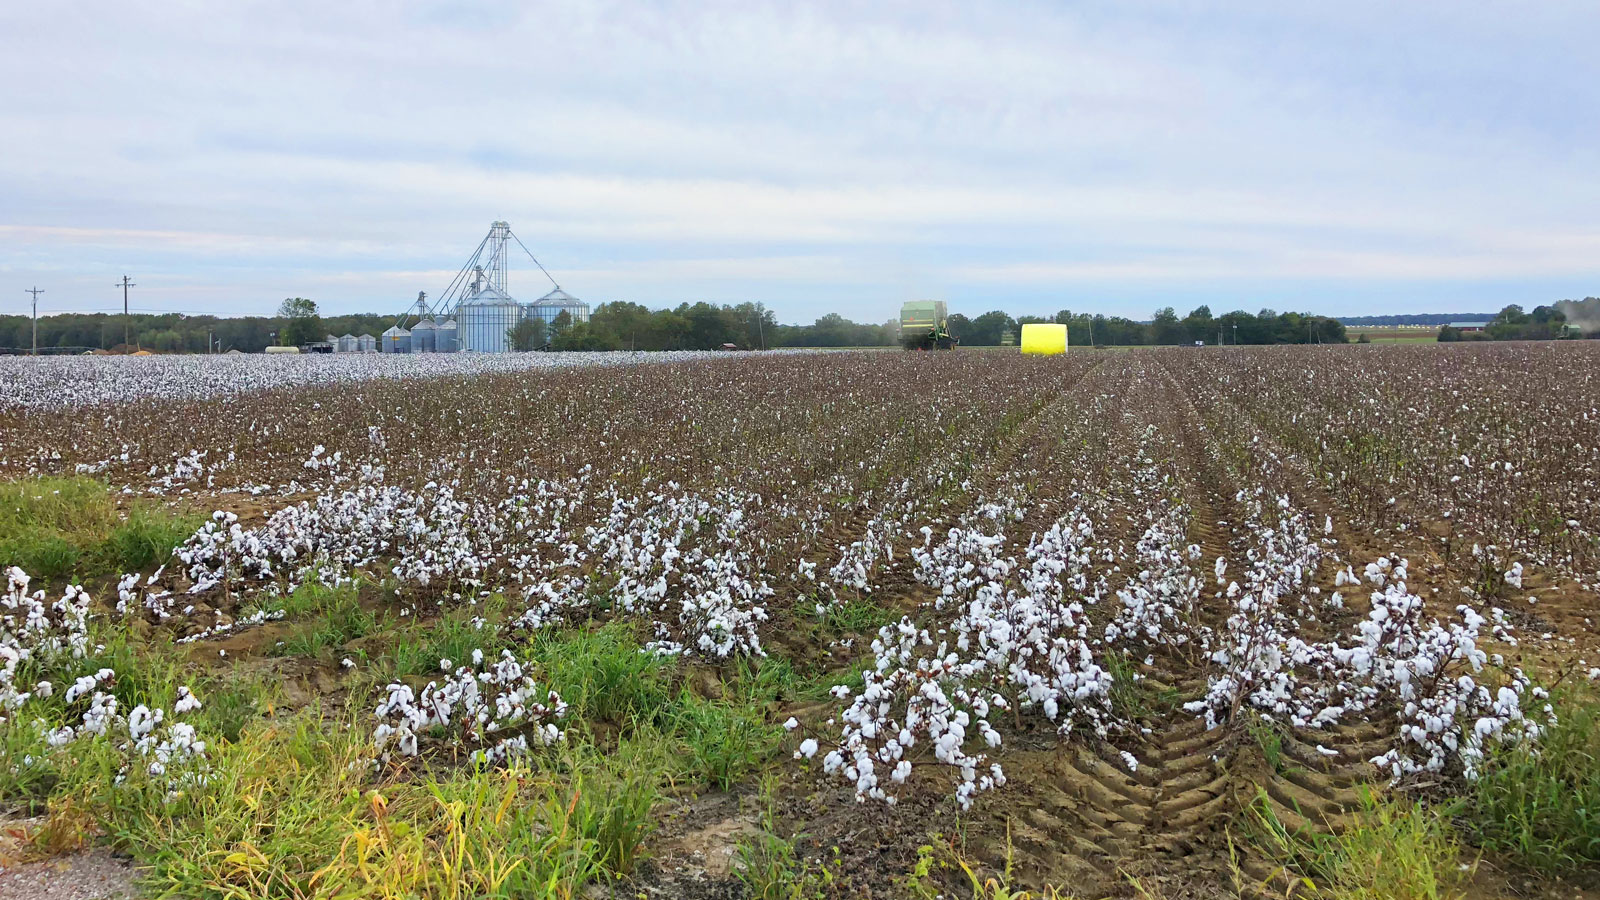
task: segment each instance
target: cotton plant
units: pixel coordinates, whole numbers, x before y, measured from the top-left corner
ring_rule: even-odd
[[[565,737],[557,722],[566,716],[567,706],[557,693],[541,688],[511,651],[505,650],[498,659],[488,660],[481,650],[473,650],[471,662],[451,670],[452,660],[441,660],[440,667],[448,673],[441,681],[429,681],[418,693],[408,684],[397,682],[388,685],[385,697],[374,710],[376,725],[373,737],[381,761],[417,756],[423,751],[424,734],[436,728],[443,732],[445,745],[470,748],[474,759],[494,763],[524,756],[534,749],[556,743]]]
[[[1397,726],[1388,749],[1369,760],[1393,779],[1424,773],[1456,773],[1473,779],[1490,744],[1536,740],[1550,713],[1544,690],[1480,647],[1486,625],[1502,641],[1511,637],[1503,612],[1495,610],[1493,622],[1466,604],[1455,607],[1454,618],[1442,622],[1429,613],[1424,599],[1407,589],[1409,561],[1385,555],[1363,566],[1359,575],[1351,564],[1335,570],[1336,586],[1369,589],[1370,607],[1348,632],[1323,642],[1301,638],[1301,625],[1313,619],[1320,607],[1306,574],[1315,570],[1320,552],[1299,514],[1284,507],[1274,526],[1252,517],[1258,541],[1244,588],[1230,584],[1229,598],[1233,605],[1205,697],[1186,705],[1214,728],[1247,707],[1297,730],[1319,731],[1359,718],[1393,716]]]
[[[13,566],[7,569],[7,590],[0,598],[0,725],[35,697],[49,697],[53,687],[47,680],[30,685],[22,681],[30,674],[85,658],[89,644],[88,619],[91,599],[79,586],[68,586],[60,598],[51,602],[43,591],[29,592],[30,578],[21,568]]]
[[[186,686],[180,686],[170,715],[164,708],[138,705],[125,713],[109,689],[116,680],[116,671],[107,667],[75,676],[71,672],[88,656],[90,596],[76,586],[68,586],[60,598],[51,602],[43,591],[28,592],[30,577],[17,566],[7,570],[7,591],[0,599],[0,725],[18,726],[30,720],[49,755],[71,755],[79,742],[105,739],[127,755],[119,779],[136,763],[156,778],[170,775],[173,788],[203,775],[207,743],[182,715],[202,708],[199,698]],[[68,721],[52,727],[43,720],[47,703],[61,706]],[[52,673],[59,683],[43,678],[28,684],[19,681],[27,673]],[[33,757],[16,761],[16,765],[33,765],[44,759]]]
[[[994,716],[1040,715],[1063,733],[1081,730],[1104,737],[1121,727],[1110,711],[1111,678],[1093,647],[1084,596],[1069,588],[1092,589],[1090,605],[1103,593],[1103,579],[1092,576],[1094,527],[1084,510],[1074,510],[1034,536],[1017,552],[1009,546],[1002,529],[1020,520],[1021,505],[1015,499],[979,503],[937,541],[931,527],[923,527],[924,546],[911,549],[917,578],[937,590],[929,610],[945,622],[935,632],[906,619],[881,629],[872,644],[875,663],[859,693],[840,685],[833,694],[845,707],[829,724],[823,770],[854,783],[857,797],[892,803],[917,763],[953,772],[955,800],[965,808],[982,792],[1005,784],[1004,770],[986,755],[1004,742]],[[822,749],[817,737],[807,737],[798,754],[811,757]]]

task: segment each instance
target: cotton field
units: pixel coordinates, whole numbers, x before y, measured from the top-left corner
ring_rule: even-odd
[[[161,890],[225,896],[564,895],[595,885],[675,896],[728,881],[760,894],[756,873],[777,865],[818,896],[888,896],[907,884],[963,890],[939,872],[1009,870],[1017,886],[1094,897],[1139,888],[1204,897],[1246,883],[1277,894],[1318,876],[1294,842],[1366,828],[1375,793],[1418,814],[1483,795],[1520,760],[1534,767],[1600,671],[1593,631],[1600,550],[1600,346],[1570,343],[1385,348],[1303,347],[1079,353],[1041,360],[998,351],[0,360],[0,463],[23,511],[48,510],[50,539],[0,539],[9,586],[0,600],[0,803],[55,817],[70,797],[76,826],[117,839]],[[306,829],[302,839],[233,812],[261,806]],[[1486,823],[1461,839],[1500,854]]]

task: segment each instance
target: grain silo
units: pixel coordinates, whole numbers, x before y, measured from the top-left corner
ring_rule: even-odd
[[[383,353],[409,353],[411,349],[411,332],[397,325],[382,332],[381,347]]]
[[[424,318],[414,324],[411,328],[411,353],[431,353],[436,352],[436,340],[438,325],[432,319]]]
[[[416,352],[506,352],[514,348],[510,333],[528,318],[537,318],[549,323],[566,313],[574,324],[590,321],[590,306],[562,290],[555,281],[504,221],[495,221],[483,241],[432,306],[425,303],[426,294],[419,295],[415,310],[402,315],[396,327],[413,320],[412,349]],[[554,290],[532,303],[520,304],[508,289],[508,255],[514,243],[549,278]],[[441,325],[435,317],[447,317]],[[433,323],[431,329],[420,323]]]
[[[522,319],[522,307],[513,299],[494,288],[485,286],[458,307],[456,313],[458,349],[463,352],[505,352],[511,349],[508,334]]]
[[[365,333],[357,337],[357,348],[360,353],[368,353],[377,352],[378,346],[378,338],[369,334]]]
[[[547,325],[551,323],[563,312],[568,313],[572,324],[587,323],[590,317],[590,309],[588,304],[562,290],[558,285],[552,291],[525,307],[525,313],[530,317],[542,319]]]
[[[351,334],[347,333],[337,339],[335,350],[340,353],[354,353],[359,351],[359,345],[358,338]]]

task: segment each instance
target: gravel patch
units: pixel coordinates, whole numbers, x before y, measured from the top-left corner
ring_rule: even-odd
[[[128,860],[118,858],[106,849],[93,849],[43,861],[28,863],[0,872],[0,896],[8,900],[132,900],[139,895],[134,885],[134,868]]]

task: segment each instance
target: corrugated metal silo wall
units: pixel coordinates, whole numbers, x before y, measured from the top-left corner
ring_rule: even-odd
[[[422,322],[411,329],[411,347],[413,353],[435,353],[437,328],[430,323]]]
[[[520,307],[514,303],[483,303],[462,306],[457,316],[457,331],[460,350],[478,352],[505,352],[510,349],[507,339],[507,332],[515,326],[521,317]]]
[[[443,353],[452,353],[457,352],[457,337],[458,331],[457,327],[441,327],[436,334],[436,352]]]

